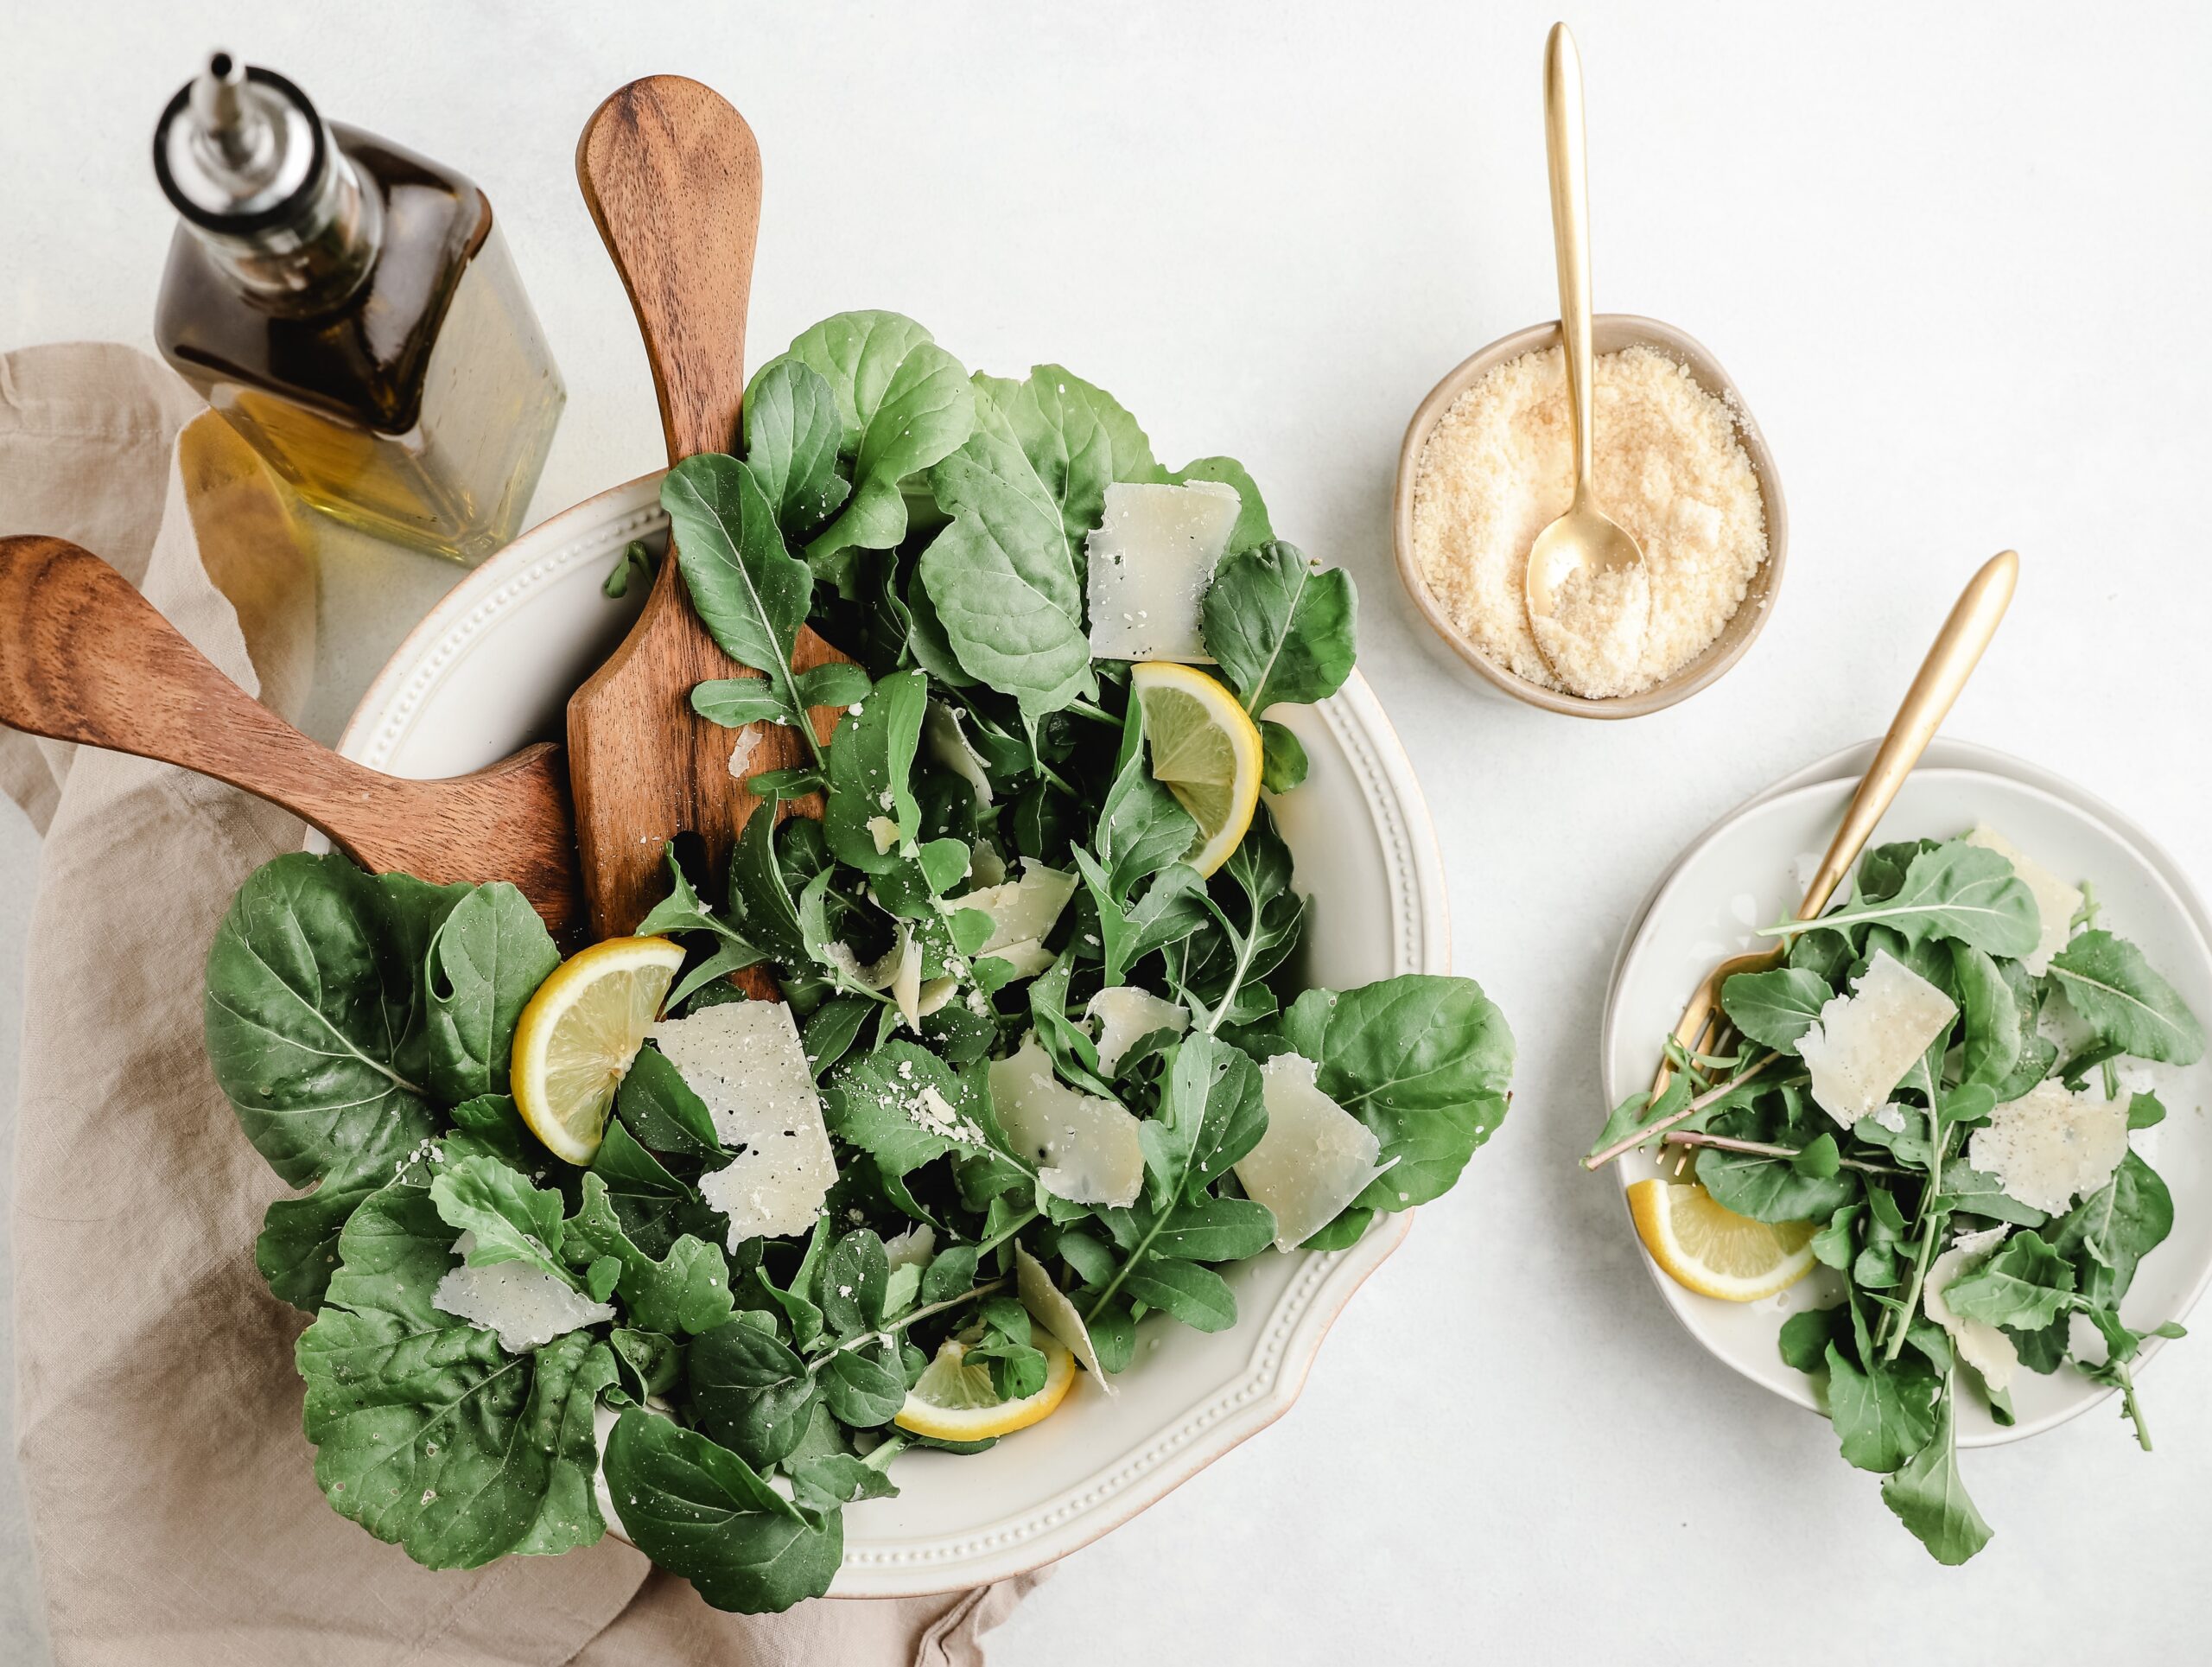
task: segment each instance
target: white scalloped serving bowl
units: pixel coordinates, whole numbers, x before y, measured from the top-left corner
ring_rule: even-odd
[[[1289,1409],[1337,1313],[1409,1230],[1410,1215],[1397,1214],[1344,1252],[1264,1255],[1232,1275],[1242,1316],[1235,1328],[1207,1336],[1154,1316],[1140,1329],[1137,1356],[1112,1398],[1085,1380],[1058,1416],[978,1456],[911,1454],[897,1466],[900,1496],[848,1509],[845,1558],[832,1595],[885,1598],[956,1589],[1030,1570],[1084,1545],[1141,1511]],[[365,694],[339,744],[345,754],[391,773],[431,778],[480,768],[532,740],[561,736],[566,697],[618,643],[639,601],[607,601],[601,582],[626,543],[664,532],[656,474],[608,491],[537,525],[461,582],[404,642]],[[1342,987],[1403,973],[1449,971],[1450,940],[1441,864],[1432,825],[1404,753],[1374,695],[1357,671],[1337,697],[1289,716],[1312,760],[1308,783],[1274,805],[1295,858],[1298,888],[1311,898],[1306,955]]]

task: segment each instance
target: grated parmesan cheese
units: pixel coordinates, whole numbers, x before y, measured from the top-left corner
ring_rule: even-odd
[[[1203,599],[1241,514],[1241,497],[1236,487],[1197,480],[1187,484],[1118,483],[1105,487],[1103,524],[1086,538],[1090,642],[1093,659],[1211,663],[1200,627]]]
[[[1039,1166],[1038,1180],[1046,1191],[1074,1203],[1122,1207],[1134,1202],[1142,1187],[1144,1168],[1137,1119],[1116,1102],[1077,1091],[1057,1079],[1049,1058],[1032,1030],[1015,1053],[988,1066],[988,1084],[998,1123],[1015,1148]]]
[[[443,1275],[432,1295],[433,1307],[482,1329],[497,1332],[501,1347],[511,1354],[524,1354],[583,1326],[609,1321],[617,1316],[612,1306],[596,1302],[543,1269],[518,1261],[479,1267],[466,1265],[476,1243],[474,1233],[463,1231],[452,1248],[464,1261]]]
[[[1974,1168],[1996,1179],[2003,1192],[2018,1201],[2055,1215],[2066,1212],[2077,1196],[2097,1191],[2110,1179],[2127,1153],[2126,1104],[2069,1092],[2061,1082],[2052,1078],[2038,1084],[2024,1097],[1995,1108],[1987,1124],[1975,1129],[1968,1142],[1968,1160]]]
[[[756,1236],[785,1236],[810,1231],[837,1171],[814,1083],[790,1008],[778,1002],[746,1001],[715,1005],[684,1018],[659,1021],[648,1034],[707,1106],[724,1147],[741,1150],[729,1165],[701,1176],[698,1188],[709,1204],[729,1218],[728,1248]]]
[[[1098,1021],[1096,1044],[1102,1076],[1111,1078],[1128,1049],[1146,1035],[1164,1029],[1180,1036],[1190,1025],[1189,1013],[1180,1005],[1134,986],[1112,986],[1099,989],[1085,1008],[1086,1018]]]
[[[1812,1098],[1846,1129],[1884,1106],[1893,1089],[1956,1016],[1956,1007],[1942,990],[1885,952],[1878,951],[1849,994],[1831,998],[1798,1042],[1799,1051],[1810,1071]]]
[[[2035,898],[2041,923],[2041,935],[2034,950],[2019,958],[2028,971],[2039,977],[2047,971],[2051,958],[2064,949],[2071,933],[2071,921],[2085,903],[2084,894],[2026,856],[2000,833],[1980,824],[1966,836],[1967,843],[1990,850],[2005,858]]]
[[[1949,1335],[1961,1358],[1980,1373],[1991,1393],[2003,1394],[2019,1365],[2018,1348],[2001,1328],[1981,1321],[1961,1319],[1950,1310],[1942,1295],[1955,1281],[1978,1269],[1993,1256],[2012,1229],[2001,1225],[1980,1232],[1962,1235],[1931,1264],[1923,1288],[1923,1311]]]
[[[1268,1208],[1275,1218],[1277,1250],[1290,1251],[1335,1218],[1387,1166],[1378,1165],[1379,1142],[1375,1132],[1316,1086],[1317,1064],[1293,1053],[1270,1058],[1261,1068],[1268,1126],[1257,1145],[1233,1167],[1248,1196]]]
[[[1597,356],[1593,367],[1593,495],[1606,514],[1636,538],[1645,560],[1638,570],[1563,594],[1548,663],[1529,624],[1525,599],[1526,563],[1537,533],[1569,507],[1573,485],[1562,350],[1535,351],[1495,366],[1459,395],[1430,432],[1418,461],[1412,512],[1414,555],[1429,592],[1486,658],[1524,679],[1592,698],[1626,695],[1650,688],[1704,653],[1738,610],[1769,550],[1758,479],[1738,436],[1738,415],[1665,353],[1641,346]]]

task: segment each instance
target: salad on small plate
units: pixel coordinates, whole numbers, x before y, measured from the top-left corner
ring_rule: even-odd
[[[1697,1338],[1744,1374],[1827,1414],[1847,1462],[1882,1475],[1885,1502],[1940,1561],[1963,1562],[1990,1537],[1960,1477],[1958,1448],[2034,1434],[2115,1393],[2139,1441],[2151,1441],[2137,1375],[2190,1308],[2212,1269],[2198,1110],[2203,1091],[2202,1010],[2212,990],[2212,962],[2190,910],[2152,862],[2088,812],[2024,783],[1975,771],[1935,768],[1911,778],[1859,863],[1852,893],[1809,928],[1763,924],[1785,917],[1793,863],[1808,866],[1855,783],[1819,782],[1757,800],[1695,846],[1657,895],[1624,958],[1608,1021],[1605,1074],[1618,1103],[1595,1151],[1693,1102],[1700,1110],[1623,1170],[1630,1211],[1663,1294]],[[1736,1038],[1718,1054],[1690,1056],[1665,1039],[1684,987],[1732,935],[1738,945],[1783,936],[1790,948],[1783,968],[1732,979],[1721,994]],[[1663,1057],[1672,1072],[1656,1102],[1646,1085]]]
[[[273,1204],[254,1253],[275,1294],[315,1316],[296,1348],[318,1479],[333,1507],[430,1568],[578,1548],[613,1526],[719,1607],[774,1611],[824,1591],[841,1563],[844,1506],[893,1493],[902,1451],[972,1453],[1114,1388],[1147,1315],[1210,1333],[1237,1322],[1230,1264],[1285,1250],[1337,1247],[1450,1187],[1504,1114],[1513,1040],[1471,980],[1415,973],[1340,990],[1306,976],[1303,900],[1268,805],[1307,773],[1295,732],[1267,714],[1330,697],[1352,670],[1356,605],[1351,581],[1278,540],[1250,477],[1225,457],[1168,470],[1111,396],[1052,366],[1017,381],[969,375],[911,320],[869,312],[829,319],[755,374],[746,398],[743,455],[690,458],[662,486],[690,596],[743,676],[700,684],[691,705],[732,729],[731,770],[789,814],[751,816],[724,874],[699,873],[671,843],[668,894],[637,932],[564,958],[512,886],[437,887],[308,852],[276,859],[243,887],[209,951],[208,1055],[249,1138],[300,1195]],[[747,770],[748,727],[766,721],[804,737],[809,761],[766,775]],[[856,662],[791,671],[803,624]],[[785,999],[745,1000],[727,975],[765,968]]]

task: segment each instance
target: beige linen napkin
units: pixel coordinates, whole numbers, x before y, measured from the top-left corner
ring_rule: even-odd
[[[725,1617],[616,1540],[557,1558],[511,1557],[474,1572],[430,1573],[330,1511],[315,1484],[290,1355],[303,1318],[266,1293],[251,1258],[263,1208],[284,1189],[240,1134],[201,1053],[201,965],[232,892],[257,864],[301,843],[299,823],[235,791],[164,766],[0,731],[0,784],[44,833],[30,932],[15,1162],[16,1445],[57,1659],[63,1664],[409,1664],[413,1667],[699,1663],[956,1667],[982,1662],[979,1636],[1007,1615],[1033,1579],[929,1600],[810,1602],[780,1618]],[[0,354],[0,531],[71,538],[119,567],[217,666],[289,714],[304,699],[313,657],[314,590],[266,480],[228,428],[155,360],[119,347],[67,346]]]

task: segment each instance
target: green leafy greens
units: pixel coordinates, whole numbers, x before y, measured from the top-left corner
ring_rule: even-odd
[[[1281,543],[1250,475],[1224,456],[1165,470],[1135,420],[1106,392],[1052,365],[1017,381],[969,374],[912,320],[875,311],[825,320],[756,374],[744,400],[744,455],[689,458],[663,484],[683,582],[713,638],[744,672],[691,690],[695,710],[723,725],[783,724],[804,738],[801,764],[749,779],[764,798],[823,797],[822,818],[751,817],[722,874],[696,872],[669,845],[669,891],[639,926],[687,949],[664,1006],[680,1021],[741,998],[726,975],[765,964],[788,1001],[836,1171],[804,1233],[743,1236],[718,1174],[759,1155],[728,1091],[649,1042],[628,1066],[589,1164],[563,1163],[532,1138],[507,1068],[523,1008],[560,957],[518,892],[365,875],[341,856],[279,857],[239,891],[208,955],[208,1055],[248,1136],[297,1195],[272,1204],[255,1255],[275,1294],[314,1315],[296,1349],[318,1479],[334,1508],[433,1568],[588,1545],[610,1524],[722,1608],[775,1612],[825,1591],[842,1561],[845,1505],[893,1494],[893,1460],[916,1444],[968,1451],[899,1426],[911,1390],[947,1343],[1001,1401],[1036,1395],[1063,1346],[1089,1371],[1127,1369],[1141,1324],[1222,1330],[1238,1319],[1234,1264],[1269,1250],[1278,1222],[1238,1174],[1269,1126],[1264,1060],[1295,1051],[1383,1168],[1306,1242],[1342,1248],[1386,1213],[1440,1196],[1504,1117],[1514,1050],[1504,1020],[1471,980],[1411,975],[1343,992],[1306,988],[1293,974],[1306,917],[1288,849],[1265,805],[1217,875],[1194,869],[1195,820],[1154,774],[1126,662],[1093,659],[1085,616],[1085,546],[1115,484],[1216,481],[1236,489],[1241,512],[1202,601],[1205,638],[1234,696],[1262,727],[1268,787],[1287,792],[1306,772],[1291,709],[1330,697],[1352,669],[1357,601],[1351,580]],[[1062,1151],[1059,1125],[994,1093],[994,1069],[1021,1052],[1118,1147]],[[1154,1021],[1109,1044],[1091,1004],[1106,989]],[[810,628],[855,661],[794,670]],[[640,548],[609,579],[611,595],[652,566]]]

